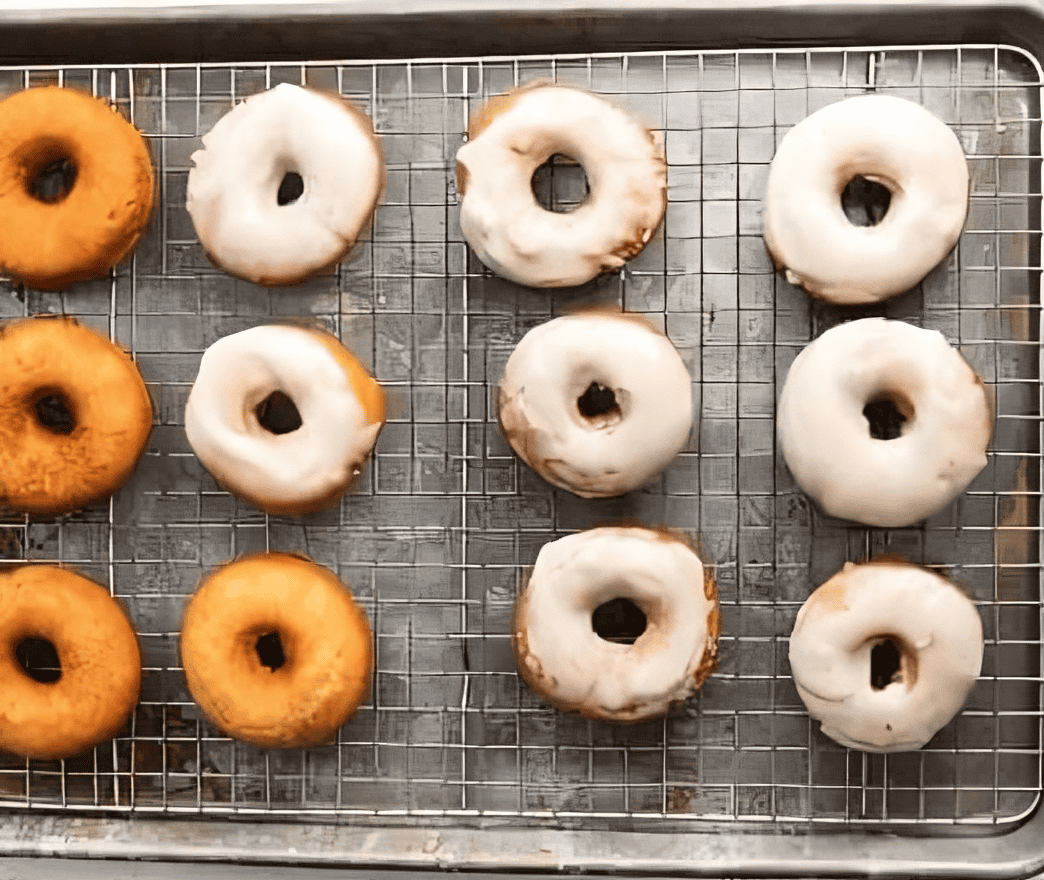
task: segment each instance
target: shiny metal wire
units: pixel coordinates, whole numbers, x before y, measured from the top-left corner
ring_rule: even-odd
[[[124,733],[84,757],[56,763],[0,757],[0,802],[4,807],[298,817],[495,815],[557,824],[681,820],[895,824],[1012,823],[1032,810],[1040,795],[1040,106],[1041,70],[1023,51],[994,45],[423,60],[397,62],[10,69],[0,71],[0,93],[53,81],[108,96],[150,139],[158,172],[160,205],[134,259],[105,280],[58,293],[0,290],[0,318],[48,311],[73,313],[130,347],[152,391],[157,417],[152,443],[133,480],[110,503],[52,522],[0,521],[0,557],[5,563],[57,561],[96,577],[126,604],[140,633],[146,672],[142,702]],[[939,329],[968,357],[995,395],[997,428],[988,468],[960,500],[918,528],[867,530],[822,516],[795,487],[775,448],[774,402],[789,363],[805,343],[843,316],[792,288],[774,273],[761,241],[761,194],[774,147],[789,127],[825,103],[870,90],[912,97],[952,124],[968,153],[973,179],[969,220],[957,251],[909,295],[846,315],[883,314]],[[459,232],[453,158],[471,114],[486,97],[537,77],[576,83],[621,100],[664,137],[670,166],[667,221],[647,249],[622,272],[573,291],[530,291],[488,274],[469,252]],[[570,531],[621,518],[668,524],[699,535],[715,567],[722,603],[721,668],[696,698],[661,722],[615,728],[556,713],[527,691],[516,675],[509,642],[511,610],[519,581],[543,543]],[[370,236],[336,271],[295,288],[264,290],[228,277],[205,260],[184,207],[187,172],[201,136],[237,101],[284,80],[338,91],[372,115],[386,150],[389,181]],[[178,666],[177,635],[182,605],[205,570],[237,554],[266,549],[302,551],[337,571],[363,602],[376,632],[377,670],[371,697],[331,746],[267,753],[230,741],[197,715]],[[262,322],[303,315],[334,331],[371,367],[390,393],[392,415],[361,482],[336,510],[301,518],[268,518],[222,492],[192,456],[182,429],[182,410],[202,350],[220,336]],[[804,597],[845,562],[890,553],[947,569],[982,608],[987,639],[984,673],[962,715],[920,752],[888,756],[849,752],[824,737],[807,718],[789,677],[787,638]],[[661,479],[622,500],[584,501],[551,489],[517,462],[495,427],[494,391],[503,363],[523,332],[559,312],[585,302],[619,303],[665,328],[692,369],[699,421],[691,445]],[[584,197],[582,170],[565,162],[537,181],[544,202],[566,208]]]

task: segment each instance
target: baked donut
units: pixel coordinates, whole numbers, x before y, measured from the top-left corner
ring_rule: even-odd
[[[933,571],[906,563],[874,562],[858,565],[846,563],[842,570],[813,592],[799,611],[790,640],[789,655],[795,686],[811,717],[821,722],[823,733],[847,747],[875,753],[918,749],[925,744],[960,710],[979,675],[983,653],[983,627],[976,607],[955,585]]]
[[[128,479],[145,449],[153,425],[150,396],[131,356],[108,339],[67,317],[43,316],[13,321],[0,328],[0,505],[31,516],[55,516],[108,498]]]
[[[912,288],[954,248],[964,224],[969,201],[969,175],[964,153],[956,136],[942,121],[912,101],[884,95],[866,95],[846,99],[822,108],[793,127],[781,141],[770,167],[765,204],[765,243],[777,267],[784,270],[788,281],[825,300],[844,305],[879,301]],[[872,225],[854,225],[841,205],[846,189],[851,183],[868,191],[878,184],[884,213],[879,222],[866,218]]]
[[[795,359],[785,381],[777,412],[778,435],[783,456],[798,485],[831,515],[874,526],[900,528],[930,517],[959,495],[985,466],[992,429],[991,411],[984,384],[956,349],[951,348],[941,333],[882,318],[867,318],[833,327],[812,342]]]
[[[384,183],[384,161],[371,121],[349,101],[337,95],[284,83],[251,97],[225,114],[202,140],[205,149],[193,153],[187,188],[187,209],[209,260],[228,273],[262,285],[294,284],[338,262],[352,247],[372,215]]]
[[[121,606],[99,585],[70,571],[47,565],[25,565],[0,572],[0,710],[0,748],[33,759],[59,759],[76,755],[117,734],[138,702],[142,674],[140,654],[135,633]],[[40,657],[57,656],[59,668],[33,670],[36,651]]]
[[[617,496],[641,486],[666,467],[687,444],[692,425],[692,396],[689,372],[670,340],[641,318],[623,313],[588,311],[554,319],[529,330],[510,355],[499,388],[499,418],[501,430],[516,453],[548,482],[586,498]]]
[[[39,87],[18,92],[0,101],[0,270],[19,282],[41,290],[59,290],[76,282],[101,277],[132,251],[149,219],[153,202],[154,180],[148,145],[142,135],[106,102],[70,88]]]
[[[468,141],[457,152],[457,185],[461,200],[460,222],[465,238],[485,265],[503,277],[532,287],[559,287],[582,284],[606,270],[618,269],[643,249],[661,223],[666,207],[666,163],[662,147],[648,130],[627,112],[597,95],[575,87],[536,82],[491,99],[469,122]],[[582,164],[591,191],[586,201],[568,214],[543,210],[533,194],[531,183],[535,170],[555,154],[563,154]]]
[[[601,527],[562,538],[542,546],[528,582],[516,604],[513,626],[513,646],[519,670],[528,687],[557,708],[601,720],[638,721],[663,716],[671,704],[686,699],[700,687],[716,666],[719,617],[716,585],[698,556],[682,538],[666,531],[639,527]],[[632,603],[644,616],[644,630],[632,631],[631,643],[609,640],[596,633],[599,612],[623,616],[620,601]]]
[[[325,508],[340,498],[374,446],[384,420],[384,398],[382,390],[350,352],[333,336],[318,329],[285,325],[254,327],[219,339],[205,351],[185,409],[185,431],[196,456],[220,484],[269,513],[302,513]]]
[[[282,553],[267,553],[245,557],[221,567],[204,577],[185,610],[180,640],[181,657],[189,690],[205,714],[220,730],[236,739],[266,748],[310,747],[332,742],[339,727],[353,715],[365,695],[372,673],[372,635],[364,613],[335,574],[304,557]]]

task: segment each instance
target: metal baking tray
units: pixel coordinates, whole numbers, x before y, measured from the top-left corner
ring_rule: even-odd
[[[160,180],[160,206],[133,260],[106,279],[54,294],[0,287],[0,319],[41,312],[73,313],[133,351],[157,409],[151,447],[130,483],[109,503],[52,522],[0,521],[0,563],[59,561],[104,582],[127,607],[140,634],[146,672],[141,703],[124,732],[83,758],[50,763],[0,756],[0,854],[479,870],[624,872],[724,876],[923,875],[1024,876],[1044,868],[1041,798],[1041,103],[1044,9],[1036,4],[840,6],[615,6],[561,13],[554,4],[529,2],[509,16],[489,6],[422,4],[409,13],[384,14],[361,3],[317,9],[102,11],[0,18],[0,94],[55,81],[106,96],[149,137]],[[915,529],[867,529],[821,515],[795,486],[774,445],[774,404],[790,361],[810,339],[844,317],[882,314],[943,331],[985,379],[996,405],[996,430],[987,468],[955,504]],[[665,225],[626,270],[572,291],[532,291],[490,275],[467,249],[459,229],[453,162],[469,116],[487,97],[538,76],[579,84],[619,99],[665,137],[670,195]],[[882,306],[843,311],[814,302],[774,272],[761,241],[761,196],[774,147],[790,126],[828,102],[872,90],[916,99],[952,125],[967,152],[973,179],[969,219],[956,252],[913,291]],[[694,699],[658,722],[615,727],[551,711],[516,675],[508,634],[515,592],[543,542],[599,523],[635,519],[697,534],[713,563],[722,601],[721,667]],[[187,171],[201,135],[240,99],[285,80],[339,90],[373,116],[388,158],[388,185],[370,236],[335,271],[294,288],[261,289],[215,270],[203,255],[184,207]],[[183,605],[204,571],[238,554],[267,548],[304,552],[338,572],[365,606],[376,633],[376,674],[370,698],[329,747],[267,752],[230,741],[198,715],[178,667],[177,632]],[[335,510],[299,518],[266,517],[220,490],[194,458],[183,433],[183,407],[203,349],[219,337],[261,322],[306,316],[339,334],[388,388],[392,414],[361,481]],[[886,756],[847,751],[823,736],[807,717],[790,679],[786,643],[800,603],[844,562],[888,553],[945,569],[970,591],[981,610],[987,639],[983,673],[962,714],[919,752]],[[509,351],[528,328],[580,303],[617,303],[664,328],[692,370],[698,415],[691,445],[659,480],[618,500],[586,501],[550,488],[516,460],[496,429],[495,388]],[[575,201],[584,191],[578,168],[564,164],[537,181],[547,203]]]

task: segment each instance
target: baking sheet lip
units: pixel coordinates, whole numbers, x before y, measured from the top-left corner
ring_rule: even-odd
[[[95,63],[164,63],[180,59],[200,63],[210,58],[243,59],[258,45],[269,58],[353,56],[372,59],[386,57],[396,44],[411,56],[421,55],[426,45],[438,55],[450,55],[462,40],[457,28],[439,28],[438,24],[464,18],[475,25],[466,40],[477,46],[496,46],[513,55],[530,54],[536,46],[559,52],[580,45],[586,48],[679,48],[698,49],[808,45],[841,46],[860,41],[879,42],[899,36],[901,42],[1017,42],[1044,57],[1044,2],[1040,0],[950,0],[877,0],[870,16],[864,3],[809,0],[797,5],[778,0],[751,0],[745,4],[719,0],[658,0],[654,6],[620,0],[562,5],[550,0],[520,0],[508,7],[493,0],[402,0],[394,6],[375,0],[336,1],[326,4],[215,5],[123,8],[111,6],[51,10],[0,9],[0,53],[20,62],[34,63],[56,57]]]
[[[474,64],[489,65],[510,63],[554,61],[559,62],[648,57],[690,57],[695,50],[684,48],[667,49],[646,49],[581,52],[553,52],[514,54],[406,56],[375,59],[357,59],[351,58],[310,60],[264,59],[203,62],[116,63],[102,66],[112,70],[160,67],[169,70],[193,70],[200,67],[210,70],[262,67],[283,68],[370,67],[444,65],[448,66]],[[1040,58],[1030,49],[1015,43],[995,42],[972,42],[950,43],[925,42],[897,43],[880,42],[844,46],[844,53],[851,55],[875,53],[923,51],[1002,51],[1019,53],[1033,64],[1039,82],[1014,84],[1024,88],[1044,87],[1044,54]],[[829,45],[699,49],[700,54],[713,56],[755,54],[801,55],[838,52],[838,47]],[[35,71],[60,71],[93,70],[100,66],[96,63],[77,63],[31,64]],[[27,65],[15,63],[0,63],[0,72],[22,71]]]
[[[890,834],[857,837],[846,831],[828,835],[782,833],[774,835],[699,833],[673,835],[668,841],[656,833],[555,829],[475,828],[400,827],[377,829],[344,825],[316,829],[301,824],[256,826],[246,822],[174,822],[170,820],[62,820],[41,816],[17,816],[0,829],[0,856],[84,857],[118,859],[153,859],[175,862],[230,861],[246,864],[322,865],[326,867],[482,870],[542,870],[550,872],[642,873],[679,876],[743,874],[812,877],[851,875],[989,878],[1009,878],[1030,875],[1044,868],[1044,855],[1040,851],[1040,822],[1025,825],[1015,833],[989,838],[959,837],[900,837]],[[493,847],[484,843],[487,836],[496,839]]]
[[[595,2],[559,2],[555,0],[514,0],[509,8],[497,0],[336,0],[332,2],[289,2],[285,0],[230,3],[214,2],[183,3],[161,0],[153,5],[111,5],[69,6],[34,4],[19,8],[0,8],[0,21],[21,21],[37,24],[85,19],[154,20],[158,17],[178,19],[201,18],[222,18],[247,20],[312,17],[370,16],[388,18],[406,18],[433,15],[450,16],[496,14],[525,16],[548,15],[565,18],[640,12],[654,16],[672,13],[705,14],[712,12],[766,12],[781,11],[809,14],[867,15],[866,0],[805,0],[795,3],[784,0],[745,0],[741,3],[724,0],[659,0],[641,4],[633,0],[599,0]],[[1006,10],[1021,10],[1044,18],[1044,5],[1038,0],[880,0],[874,0],[873,12],[880,14],[913,11],[978,9],[1002,14]]]

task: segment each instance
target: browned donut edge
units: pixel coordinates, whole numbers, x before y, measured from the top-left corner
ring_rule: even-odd
[[[529,601],[528,588],[529,571],[520,589],[511,620],[512,646],[518,672],[530,690],[557,710],[576,713],[588,719],[625,724],[637,724],[653,720],[663,715],[652,715],[635,718],[622,717],[616,713],[599,712],[586,706],[554,698],[551,693],[557,686],[557,681],[544,675],[539,663],[529,652],[525,628],[522,624],[525,608]],[[678,530],[665,526],[654,526],[626,521],[616,521],[591,528],[612,527],[640,528],[664,541],[678,543],[693,551],[701,561],[704,575],[703,591],[706,598],[713,603],[707,617],[708,641],[698,665],[692,676],[695,689],[699,689],[718,666],[718,643],[720,632],[720,610],[717,587],[711,565],[705,562],[700,552],[701,542]],[[526,659],[532,660],[538,670],[531,674]]]

